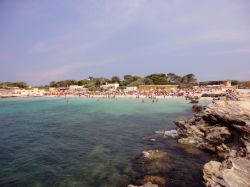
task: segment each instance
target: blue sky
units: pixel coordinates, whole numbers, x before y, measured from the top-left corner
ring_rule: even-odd
[[[91,76],[101,76],[110,77],[114,75],[122,76],[126,74],[145,75],[160,72],[166,73],[173,72],[182,75],[189,73],[194,73],[200,81],[207,80],[232,79],[250,80],[250,0],[211,0],[207,1],[195,0],[91,0],[0,0],[0,81],[26,81],[32,85],[45,84],[53,80],[72,79],[81,79]]]

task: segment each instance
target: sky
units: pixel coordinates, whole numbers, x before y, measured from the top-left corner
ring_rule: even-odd
[[[7,81],[25,81],[32,85],[40,85],[47,84],[51,81],[70,79],[80,80],[90,76],[101,77],[111,77],[115,75],[122,77],[126,74],[143,76],[154,73],[165,73],[172,72],[182,75],[194,73],[199,81],[232,79],[241,80],[250,80],[250,0],[211,0],[207,1],[195,0],[42,0],[0,0],[0,82]]]

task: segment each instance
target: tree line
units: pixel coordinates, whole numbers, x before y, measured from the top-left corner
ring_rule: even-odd
[[[179,85],[192,86],[197,84],[197,79],[196,79],[194,74],[189,74],[184,76],[180,76],[176,74],[172,73],[164,74],[166,73],[157,73],[149,75],[143,77],[135,75],[124,75],[122,80],[119,76],[114,76],[109,79],[110,78],[100,77],[89,77],[85,79],[79,80],[70,80],[54,81],[50,82],[49,86],[52,87],[66,87],[71,85],[75,85],[84,86],[90,90],[93,91],[100,90],[100,86],[105,84],[106,83],[119,83],[121,89],[123,89],[129,86],[151,85]]]
[[[100,77],[90,77],[80,80],[69,80],[53,81],[48,84],[50,85],[40,86],[38,88],[47,89],[50,87],[66,87],[71,85],[75,85],[84,86],[90,90],[93,91],[100,90],[100,86],[105,84],[106,83],[119,83],[121,89],[123,89],[129,86],[137,86],[137,87],[141,85],[180,85],[180,87],[191,87],[198,84],[195,75],[191,73],[184,76],[181,76],[174,73],[167,73],[169,74],[161,73],[154,73],[143,77],[135,75],[125,75],[121,78],[118,76],[114,76],[109,79],[110,78]],[[17,87],[25,89],[29,89],[29,85],[25,82],[0,82],[0,88]],[[232,81],[232,85],[239,85],[241,81],[233,80]]]
[[[23,88],[28,88],[29,86],[27,83],[23,82],[0,82],[0,88],[16,87]]]

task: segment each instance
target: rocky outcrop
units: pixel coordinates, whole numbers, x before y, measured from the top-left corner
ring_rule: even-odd
[[[192,119],[188,120],[177,121],[176,124],[179,127],[178,132],[180,138],[177,142],[184,144],[190,144],[201,149],[208,150],[216,153],[226,159],[221,163],[211,161],[204,166],[204,179],[206,182],[207,186],[224,186],[229,187],[240,186],[244,187],[250,186],[249,180],[250,172],[250,101],[218,101],[207,106],[205,110],[195,115]]]

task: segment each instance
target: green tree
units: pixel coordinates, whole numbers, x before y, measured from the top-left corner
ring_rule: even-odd
[[[163,85],[168,83],[166,75],[164,73],[161,73],[157,74],[152,74],[145,77],[145,78],[149,78],[148,79],[152,80],[155,85]]]
[[[50,87],[56,87],[57,86],[57,82],[55,81],[51,81],[49,84]]]
[[[112,84],[113,83],[117,83],[115,82],[119,83],[120,82],[120,78],[117,76],[113,76],[111,79]]]
[[[28,88],[29,87],[27,83],[23,82],[2,82],[1,84],[0,82],[0,86],[3,87],[15,87],[24,88]]]
[[[128,83],[130,83],[134,81],[134,77],[131,75],[124,75],[124,80]]]
[[[144,78],[144,84],[147,85],[153,85],[154,83],[151,79],[147,78]]]
[[[188,74],[182,77],[181,82],[183,84],[197,84],[197,80],[194,74],[190,73],[192,74]]]
[[[176,83],[180,83],[182,78],[181,76],[177,75],[174,73],[168,73],[167,76],[167,81],[169,82]]]
[[[71,85],[78,85],[78,81],[74,80],[62,80],[64,81],[60,81],[56,83],[56,87],[67,87]]]
[[[82,79],[84,80],[79,80],[78,83],[79,86],[82,86],[88,84],[90,81],[90,79]]]
[[[139,87],[137,86],[144,85],[145,84],[144,79],[145,78],[140,78],[130,83],[128,86],[134,86]]]

